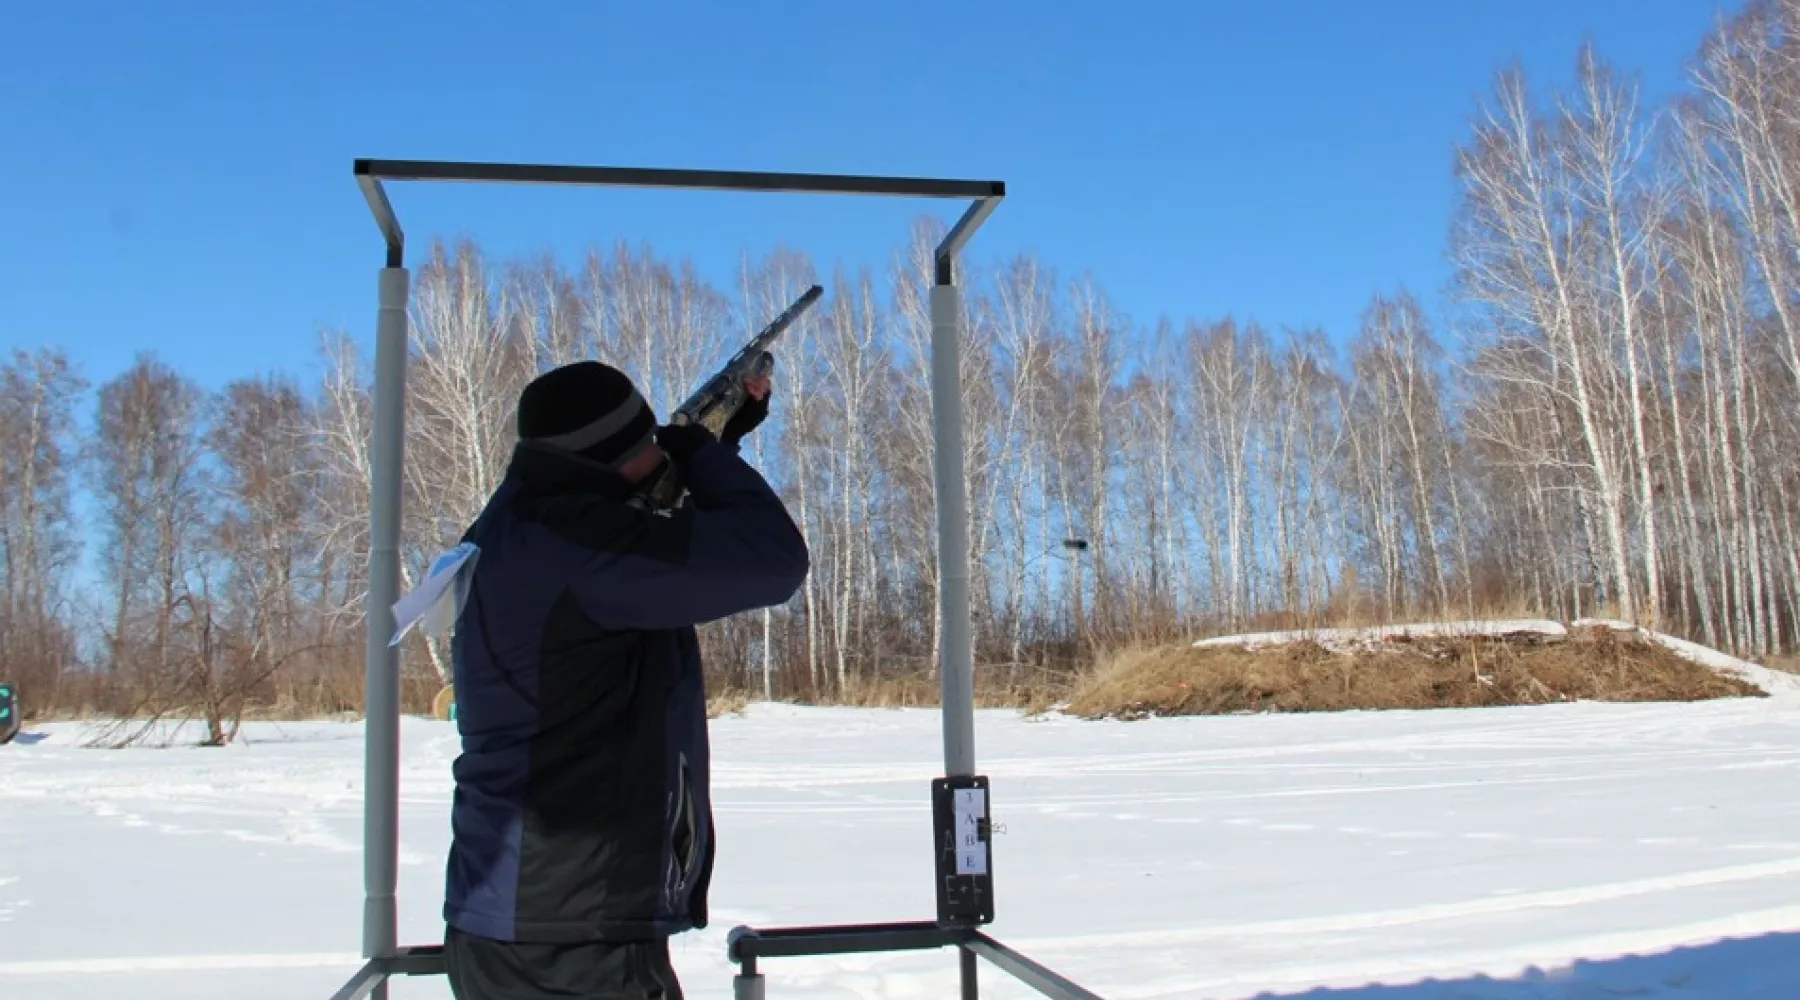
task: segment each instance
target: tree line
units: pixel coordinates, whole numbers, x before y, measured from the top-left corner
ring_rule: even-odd
[[[1276,330],[1235,318],[1135,323],[1091,274],[1065,274],[1033,254],[965,268],[967,331],[962,364],[978,669],[988,689],[1020,688],[1066,674],[1099,648],[1245,627],[1506,613],[1624,617],[1753,658],[1787,654],[1800,642],[1800,460],[1781,442],[1800,440],[1800,172],[1791,153],[1800,147],[1800,0],[1754,4],[1704,39],[1682,95],[1648,108],[1635,85],[1587,47],[1567,88],[1538,94],[1517,69],[1499,73],[1453,157],[1459,199],[1448,241],[1456,275],[1447,325],[1404,288],[1373,295],[1356,330],[1335,343],[1323,330]],[[598,357],[627,370],[663,416],[750,333],[817,281],[828,294],[782,341],[771,420],[746,444],[808,534],[815,568],[792,603],[702,630],[714,681],[765,696],[847,700],[933,677],[938,644],[927,289],[939,224],[922,220],[881,271],[832,269],[779,247],[744,264],[727,287],[645,246],[592,247],[581,260],[491,258],[474,242],[435,246],[413,272],[402,586],[461,534],[507,468],[518,390],[547,366]],[[92,386],[60,350],[16,351],[0,371],[0,666],[35,700],[77,711],[205,713],[222,741],[241,711],[355,710],[359,706],[371,408],[369,360],[344,331],[322,337],[325,376],[315,385],[273,372],[208,391],[151,356]],[[411,704],[430,698],[448,669],[446,647],[419,639],[405,649]],[[82,551],[94,552],[95,582],[77,573]],[[77,518],[76,494],[94,498],[90,517]]]

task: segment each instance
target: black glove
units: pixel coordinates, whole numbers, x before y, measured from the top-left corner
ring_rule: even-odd
[[[659,446],[678,467],[685,465],[695,452],[716,440],[711,431],[701,423],[676,425],[665,425],[657,429],[656,440]]]
[[[772,389],[760,400],[750,396],[746,396],[745,402],[723,427],[720,439],[725,445],[735,448],[742,439],[758,427],[766,418],[769,412],[769,403],[772,393]]]

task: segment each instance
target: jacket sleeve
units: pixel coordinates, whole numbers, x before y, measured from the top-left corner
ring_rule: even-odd
[[[711,442],[693,453],[684,470],[691,501],[668,515],[609,504],[590,508],[587,524],[576,526],[565,518],[563,534],[583,547],[571,578],[571,590],[585,613],[605,628],[665,629],[698,624],[749,610],[785,603],[798,590],[809,568],[809,555],[803,536],[766,480],[731,449]]]

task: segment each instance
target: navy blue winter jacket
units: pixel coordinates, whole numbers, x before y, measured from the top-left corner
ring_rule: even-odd
[[[645,939],[705,926],[714,848],[705,695],[694,625],[789,600],[808,571],[808,552],[798,528],[763,478],[726,445],[710,441],[692,455],[683,471],[690,498],[676,511],[660,515],[627,504],[628,488],[616,474],[568,453],[521,442],[501,484],[465,537],[481,549],[452,645],[461,754],[456,762],[445,920],[469,934],[501,940],[551,942]]]

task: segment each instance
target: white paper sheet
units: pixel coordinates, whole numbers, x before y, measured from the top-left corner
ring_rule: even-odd
[[[479,554],[478,546],[465,542],[442,554],[435,560],[425,579],[393,605],[397,628],[390,642],[390,646],[398,645],[412,628],[424,620],[426,634],[439,635],[452,624],[459,613],[466,586],[456,586],[465,578],[464,569],[473,569],[473,561]]]
[[[979,822],[986,814],[985,789],[978,788],[954,789],[953,810],[957,844],[956,875],[986,875],[988,868],[987,844],[981,839]]]

